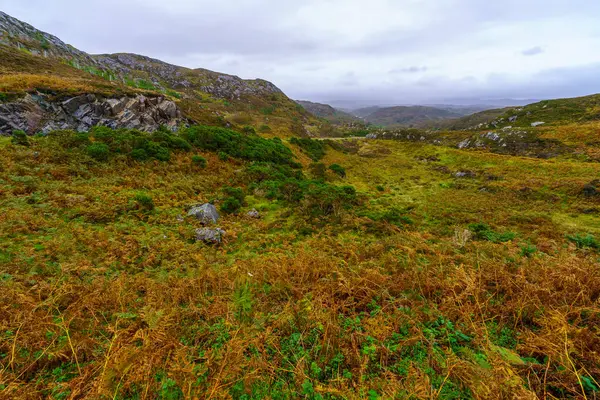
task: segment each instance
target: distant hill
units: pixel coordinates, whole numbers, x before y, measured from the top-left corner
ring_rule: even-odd
[[[346,124],[350,123],[361,122],[362,120],[353,115],[337,109],[329,105],[325,104],[306,101],[297,100],[296,102],[302,106],[305,109],[316,117],[323,118],[334,124]]]
[[[408,127],[424,127],[434,121],[445,120],[455,118],[459,118],[464,115],[456,111],[452,110],[423,106],[396,106],[394,107],[388,107],[384,108],[374,107],[356,110],[354,115],[364,117],[366,121],[374,125],[389,127],[397,126]]]
[[[484,111],[457,119],[440,123],[437,127],[456,130],[471,129],[490,129],[508,127],[529,127],[533,125],[562,125],[566,124],[600,120],[600,94],[573,98],[546,100],[520,107],[511,107]]]

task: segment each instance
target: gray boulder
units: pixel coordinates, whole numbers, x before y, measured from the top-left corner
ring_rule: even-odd
[[[226,234],[226,232],[220,228],[201,228],[196,230],[196,241],[200,241],[211,244],[220,244],[223,238]]]
[[[209,203],[204,204],[199,206],[195,206],[191,208],[188,212],[188,216],[195,216],[201,223],[205,225],[212,224],[216,223],[220,217],[220,216],[215,206]]]
[[[471,171],[459,171],[454,174],[454,176],[457,178],[474,178],[477,176],[475,172]]]
[[[533,127],[535,127],[540,126],[545,124],[545,122],[539,121],[537,122],[535,122],[530,125]]]
[[[259,212],[255,209],[253,209],[247,213],[247,216],[251,218],[258,219],[261,217]]]

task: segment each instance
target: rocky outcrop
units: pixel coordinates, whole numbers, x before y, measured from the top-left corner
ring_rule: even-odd
[[[8,103],[0,104],[0,134],[9,134],[14,130],[23,130],[29,134],[42,133],[47,133],[53,130],[70,129],[80,131],[86,131],[95,126],[107,126],[115,129],[122,128],[137,129],[151,132],[163,125],[173,129],[180,125],[188,123],[174,102],[161,97],[147,97],[140,95],[133,97],[105,98],[92,94],[85,94],[60,101],[52,100],[47,96],[42,94],[29,94],[20,100]]]

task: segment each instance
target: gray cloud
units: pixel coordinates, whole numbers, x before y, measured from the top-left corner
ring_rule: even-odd
[[[57,36],[82,50],[93,53],[134,52],[192,68],[205,68],[251,78],[259,77],[272,81],[291,96],[316,100],[339,99],[366,99],[378,103],[403,103],[462,97],[529,97],[570,96],[600,89],[596,83],[599,79],[587,72],[600,62],[600,55],[588,50],[600,46],[600,32],[596,16],[600,14],[600,2],[585,0],[500,0],[492,2],[477,0],[352,0],[306,0],[302,2],[271,0],[172,0],[167,3],[161,0],[26,0],[0,0],[0,9]],[[526,50],[515,54],[515,45]]]
[[[522,55],[527,56],[534,56],[540,54],[541,54],[545,51],[539,46],[535,46],[535,47],[530,48],[522,51]]]
[[[429,69],[428,68],[424,66],[418,67],[420,66],[410,66],[412,67],[399,68],[393,69],[388,72],[391,74],[395,74],[414,73],[425,72]]]

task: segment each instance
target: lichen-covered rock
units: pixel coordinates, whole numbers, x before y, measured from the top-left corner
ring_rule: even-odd
[[[191,208],[188,212],[188,216],[193,216],[197,218],[201,223],[207,225],[216,223],[220,217],[219,213],[214,205],[209,203],[204,204],[199,206],[195,206]]]
[[[196,230],[196,241],[201,241],[210,244],[219,244],[222,242],[223,238],[226,234],[226,232],[220,228],[201,228]]]
[[[175,103],[163,97],[150,98],[140,95],[135,97],[105,98],[92,94],[86,94],[70,98],[63,101],[53,101],[43,94],[28,95],[14,102],[0,104],[0,134],[10,134],[14,130],[23,130],[29,134],[44,133],[60,129],[69,129],[81,131],[86,131],[95,126],[106,126],[116,129],[120,128],[137,129],[144,131],[153,132],[163,125],[173,129],[180,125],[184,125],[190,123],[182,115]]]

